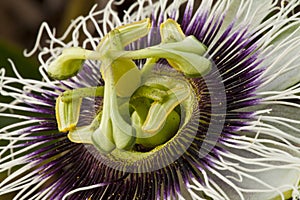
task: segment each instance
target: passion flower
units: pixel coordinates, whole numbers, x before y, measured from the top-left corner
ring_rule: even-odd
[[[25,79],[20,76],[11,61],[16,77],[7,77],[4,70],[1,71],[0,87],[1,95],[14,98],[12,103],[1,103],[1,117],[18,118],[22,120],[1,128],[0,170],[4,177],[0,184],[0,196],[11,192],[15,199],[230,199],[299,199],[300,162],[299,91],[300,35],[299,0],[277,1],[202,1],[197,8],[192,0],[186,2],[180,1],[139,1],[131,5],[122,21],[112,9],[113,1],[109,1],[105,10],[96,11],[96,5],[86,17],[75,19],[62,37],[56,37],[47,24],[42,25],[38,39],[45,30],[50,38],[48,47],[39,48],[39,40],[29,56],[39,49],[40,70],[44,81]],[[86,27],[93,25],[92,31]],[[86,39],[81,42],[82,34]]]

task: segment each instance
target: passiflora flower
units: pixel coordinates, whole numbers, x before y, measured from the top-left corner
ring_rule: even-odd
[[[15,123],[1,128],[0,169],[3,178],[0,184],[0,197],[11,193],[14,199],[156,199],[225,199],[232,200],[243,199],[256,200],[299,198],[300,162],[300,83],[300,25],[299,0],[274,1],[246,0],[201,1],[199,5],[193,1],[161,1],[141,0],[135,2],[124,14],[124,18],[120,19],[112,7],[121,3],[109,0],[105,9],[97,10],[95,5],[86,17],[79,17],[73,21],[63,36],[57,37],[48,25],[43,23],[34,49],[25,55],[31,56],[34,52],[39,51],[40,71],[43,81],[22,78],[11,60],[16,77],[7,77],[1,69],[0,87],[1,95],[13,98],[12,103],[0,103],[1,111],[0,116],[22,119]],[[45,45],[39,44],[44,32],[50,36]]]

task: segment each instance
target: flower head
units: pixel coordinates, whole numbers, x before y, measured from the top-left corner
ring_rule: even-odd
[[[244,199],[299,198],[300,162],[299,92],[300,34],[300,13],[296,12],[300,0],[278,1],[235,0],[213,1],[203,1],[196,7],[193,1],[137,1],[126,11],[123,19],[119,19],[112,7],[115,2],[110,0],[104,10],[97,11],[94,6],[88,16],[75,19],[62,37],[57,37],[47,24],[42,24],[37,43],[30,55],[39,49],[40,71],[43,76],[43,81],[22,78],[11,61],[17,78],[5,76],[5,71],[1,70],[0,87],[1,95],[14,98],[12,103],[0,103],[2,117],[20,118],[19,122],[1,128],[0,171],[8,175],[0,182],[0,196],[12,192],[15,199]],[[41,47],[39,41],[44,31],[49,35],[48,47]]]

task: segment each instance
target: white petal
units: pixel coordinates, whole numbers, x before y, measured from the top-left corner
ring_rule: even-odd
[[[237,25],[244,24],[244,25],[249,24],[248,28],[253,29],[257,27],[270,12],[270,11],[274,5],[274,2],[272,5],[272,1],[252,0],[231,0],[229,6],[222,26],[220,30],[220,34],[224,32],[229,25],[234,21],[236,20],[235,24]]]
[[[262,199],[272,199],[276,197],[278,197],[278,199],[282,199],[280,198],[286,194],[280,194],[280,192],[284,193],[288,193],[285,195],[291,195],[291,191],[296,190],[295,188],[297,187],[299,180],[300,176],[300,172],[298,170],[286,169],[275,169],[270,171],[252,174],[250,175],[257,178],[261,180],[267,184],[275,188],[274,191],[270,190],[269,192],[245,192],[244,195],[245,199],[249,200]],[[254,181],[248,178],[244,178],[242,182],[235,182],[237,186],[244,188],[251,188],[257,191],[257,187],[262,187],[258,189],[268,189],[262,185],[260,185]],[[283,198],[286,199],[284,198],[289,198],[292,196],[287,196]],[[294,190],[293,188],[294,185]],[[236,198],[231,198],[234,199]]]
[[[255,106],[250,109],[255,110],[255,114],[257,118],[257,122],[253,122],[251,126],[255,125],[257,127],[263,124],[265,128],[267,124],[271,132],[276,133],[277,135],[289,140],[299,145],[300,145],[300,108],[299,104],[294,101],[299,101],[300,97],[298,94],[300,93],[300,83],[286,90],[282,91],[278,91],[262,92],[257,94],[262,97],[261,106]],[[249,130],[246,126],[244,128]],[[264,110],[264,112],[258,112]]]
[[[262,117],[260,119],[266,123],[269,123],[276,127],[282,131],[290,135],[295,138],[294,141],[298,141],[300,145],[300,122],[299,118],[300,114],[300,109],[295,108],[291,106],[281,105],[270,105],[272,106],[267,106],[272,109],[269,115]]]
[[[300,30],[299,23],[297,23],[298,28],[294,32],[290,33],[286,32],[281,36],[286,38],[279,38],[275,42],[271,47],[273,49],[264,57],[266,57],[265,61],[260,65],[267,68],[265,72],[263,73],[262,77],[265,81],[259,90],[261,91],[276,90],[283,90],[299,82],[300,80],[300,75],[299,71],[300,67],[300,45],[299,47],[300,39]]]
[[[299,44],[300,40],[300,13],[295,11],[296,7],[300,5],[300,0],[290,0],[281,5],[277,12],[262,23],[257,29],[256,35],[262,35],[258,41],[258,43],[264,51],[262,53],[265,61],[260,66],[266,69],[261,77],[265,80],[260,89],[260,91],[277,90],[283,90],[295,84],[300,81],[300,75],[299,71],[300,67],[300,48]]]
[[[241,199],[252,200],[261,199],[265,200],[274,198],[279,196],[282,200],[284,195],[291,195],[291,191],[297,191],[297,187],[300,179],[300,160],[298,159],[293,160],[292,157],[284,159],[282,155],[269,155],[266,153],[265,158],[257,153],[255,149],[250,147],[243,149],[233,148],[227,148],[230,152],[223,153],[221,162],[215,161],[215,169],[208,169],[214,174],[210,176],[218,185],[222,186],[223,190],[230,199]],[[268,148],[270,151],[272,148]]]
[[[263,172],[259,174],[255,175],[258,177],[274,187],[280,188],[279,189],[279,191],[284,192],[284,199],[292,197],[291,196],[291,194],[294,189],[295,191],[299,182],[300,174],[298,170],[291,170],[285,169],[287,170],[281,169],[283,170],[275,170],[268,172]],[[276,197],[280,200],[281,196],[273,192],[272,192],[267,193],[245,194],[246,199],[272,199]],[[248,184],[245,180],[244,185],[248,185],[252,184],[249,182]],[[291,185],[294,185],[294,188],[291,188]]]

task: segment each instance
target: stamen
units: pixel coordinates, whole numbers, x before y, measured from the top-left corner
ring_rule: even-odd
[[[92,134],[96,131],[100,124],[101,120],[102,113],[100,112],[89,126],[79,127],[75,129],[70,129],[68,135],[69,140],[76,143],[86,143],[93,144],[92,138]]]
[[[82,98],[76,98],[69,102],[67,101],[62,101],[61,97],[58,97],[56,101],[56,108],[55,106],[56,114],[56,118],[58,126],[58,130],[61,132],[66,132],[75,129],[76,126],[79,118],[80,111],[80,107],[82,100]]]
[[[62,53],[55,61],[50,64],[47,70],[48,74],[53,78],[58,80],[62,80],[67,79],[76,75],[81,68],[84,61],[84,60],[88,58],[88,53],[90,58],[94,53],[95,52],[86,50],[79,48],[74,47],[72,48],[65,49]]]

